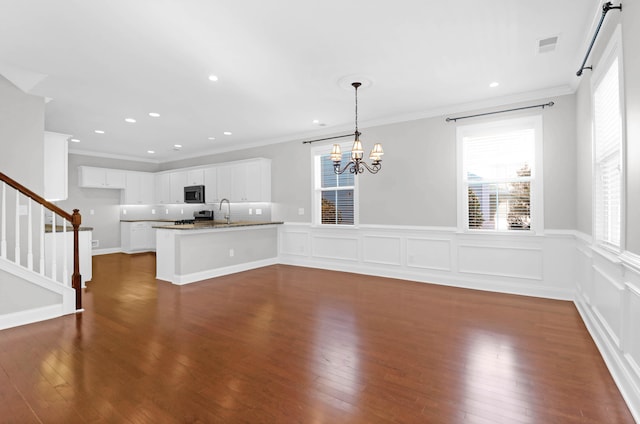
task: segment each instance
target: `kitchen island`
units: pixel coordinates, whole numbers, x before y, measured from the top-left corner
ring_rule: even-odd
[[[283,222],[240,221],[227,224],[223,221],[209,221],[201,223],[156,226],[156,278],[180,285],[265,266],[277,263],[277,225]]]

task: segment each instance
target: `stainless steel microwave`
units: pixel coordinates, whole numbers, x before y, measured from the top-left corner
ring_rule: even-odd
[[[198,185],[196,186],[190,186],[184,187],[184,203],[205,203],[205,185]]]

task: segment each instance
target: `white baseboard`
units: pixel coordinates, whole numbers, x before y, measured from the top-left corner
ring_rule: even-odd
[[[46,320],[56,318],[65,315],[62,304],[57,304],[44,307],[38,308],[2,315],[0,317],[0,330],[19,326]]]
[[[609,342],[609,338],[604,333],[597,317],[592,313],[591,309],[582,299],[578,298],[574,303],[580,315],[606,364],[606,365],[636,422],[640,422],[640,388],[634,383],[634,379],[632,373],[628,369],[618,348]]]
[[[175,275],[172,282],[173,284],[180,285],[188,284],[226,275],[277,264],[278,262],[277,258],[270,258],[262,260],[246,263],[220,268],[182,275]]]
[[[355,264],[320,261],[301,257],[288,257],[278,259],[280,264],[306,267],[361,274],[431,284],[486,291],[561,300],[574,301],[574,290],[562,288],[546,287],[533,284],[526,284],[521,281],[514,282],[510,281],[499,282],[495,279],[484,276],[480,277],[458,276],[453,277],[444,272],[409,271],[400,268],[386,267],[374,268]]]
[[[123,253],[122,249],[118,247],[119,248],[114,248],[94,249],[92,251],[92,256],[104,255],[108,254],[119,253]]]

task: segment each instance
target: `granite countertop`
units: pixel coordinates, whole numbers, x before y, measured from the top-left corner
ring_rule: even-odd
[[[194,224],[185,224],[158,226],[154,226],[153,228],[163,229],[186,230],[217,229],[240,227],[283,224],[283,221],[237,221],[227,224],[226,221],[218,220],[212,221],[201,221]]]
[[[50,224],[45,224],[45,233],[52,233],[52,225]],[[92,231],[94,227],[79,227],[79,231]],[[66,232],[72,233],[73,231],[73,226],[69,223],[66,227]],[[64,230],[63,229],[62,225],[56,225],[56,233],[60,233]]]
[[[175,222],[175,220],[173,219],[120,219],[120,222]]]

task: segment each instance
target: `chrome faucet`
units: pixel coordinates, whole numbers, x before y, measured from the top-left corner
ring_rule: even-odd
[[[221,210],[223,202],[227,201],[226,202],[228,206],[228,211],[226,215],[224,217],[226,221],[227,224],[230,224],[230,203],[228,199],[227,198],[223,198],[220,202],[219,206],[219,210]]]

